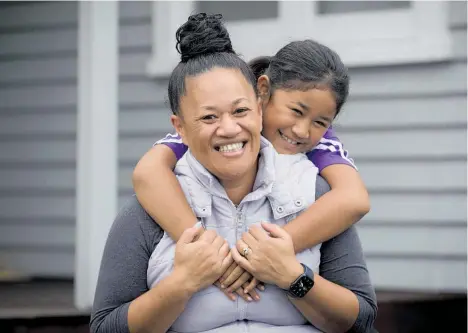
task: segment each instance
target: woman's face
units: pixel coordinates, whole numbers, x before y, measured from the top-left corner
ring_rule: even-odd
[[[323,90],[314,88],[306,91],[294,90],[286,90],[276,89],[268,101],[264,104],[263,121],[263,134],[265,138],[269,140],[280,154],[289,154],[304,153],[312,150],[323,136],[334,119],[336,112],[336,103],[333,94],[328,90]]]
[[[262,124],[262,118],[260,102],[251,86],[239,70],[214,67],[211,71],[191,77],[186,78],[185,85],[185,93],[180,100],[180,116],[172,116],[172,123],[193,155],[205,168],[222,181],[236,180],[250,172],[256,173],[256,163],[260,148],[260,140]]]

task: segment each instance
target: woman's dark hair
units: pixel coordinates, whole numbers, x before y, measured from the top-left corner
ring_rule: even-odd
[[[191,15],[186,22],[176,31],[176,49],[181,55],[181,60],[173,71],[169,80],[168,89],[168,93],[171,109],[174,115],[179,115],[180,111],[180,98],[185,92],[185,78],[189,76],[194,76],[208,71],[215,67],[238,69],[252,86],[256,94],[257,93],[256,80],[255,76],[248,65],[234,52],[229,35],[222,22],[222,14],[208,15],[204,13],[199,14]]]
[[[249,63],[257,79],[264,74],[269,77],[272,91],[277,88],[288,90],[298,90],[305,91],[312,88],[323,89],[328,89],[332,91],[335,97],[337,109],[336,114],[337,116],[348,96],[349,90],[349,77],[348,70],[341,60],[337,53],[325,46],[312,40],[305,40],[291,42],[282,48],[272,57],[259,57],[252,60]]]

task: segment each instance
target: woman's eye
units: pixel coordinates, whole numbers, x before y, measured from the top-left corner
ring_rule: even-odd
[[[205,116],[204,116],[200,119],[205,120],[209,120],[207,121],[211,120],[215,120],[216,118],[216,116],[214,115],[207,115]]]
[[[242,114],[246,112],[247,111],[249,110],[246,108],[238,108],[240,109],[236,109],[234,113],[237,114]]]
[[[303,112],[297,109],[292,109],[293,112],[301,116],[303,115]]]

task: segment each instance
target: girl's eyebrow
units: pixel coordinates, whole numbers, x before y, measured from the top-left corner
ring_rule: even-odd
[[[300,102],[294,102],[294,103],[302,108],[306,111],[310,111],[310,110],[309,106],[299,101]],[[330,123],[334,120],[333,119],[329,117],[325,116],[320,116],[320,118]]]
[[[301,102],[295,102],[297,105],[304,109],[304,110],[309,111],[309,106]]]

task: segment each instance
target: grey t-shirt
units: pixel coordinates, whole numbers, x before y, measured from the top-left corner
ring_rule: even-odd
[[[134,195],[121,209],[116,218],[109,233],[102,259],[90,323],[91,333],[130,333],[128,326],[128,309],[131,302],[138,297],[148,291],[147,282],[147,269],[150,256],[163,235],[163,231],[146,212],[139,203]],[[371,283],[356,228],[353,226],[346,231],[322,244],[321,251],[320,275],[327,280],[342,286],[351,291],[357,296],[359,303],[359,314],[350,332],[369,332],[372,328],[377,312],[377,305],[375,292]],[[322,177],[318,176],[316,186],[316,198],[330,190],[329,186]]]

